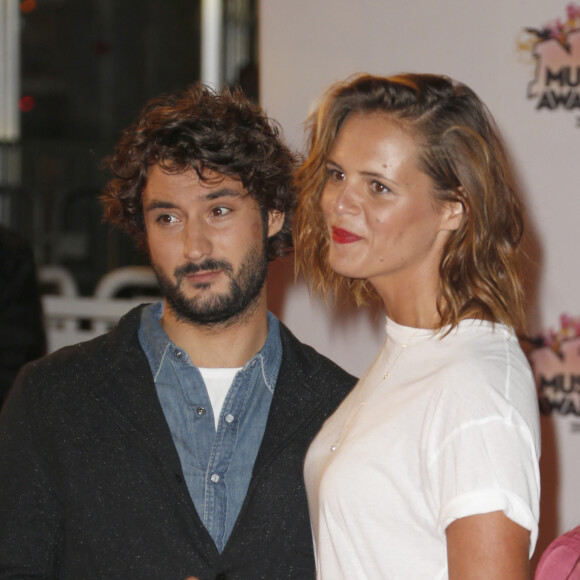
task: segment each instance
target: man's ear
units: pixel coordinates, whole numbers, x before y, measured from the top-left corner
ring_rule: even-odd
[[[268,213],[268,238],[272,237],[278,233],[282,229],[284,222],[285,213],[278,210],[270,210]]]

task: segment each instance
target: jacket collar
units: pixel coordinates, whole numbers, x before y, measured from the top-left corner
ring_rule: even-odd
[[[263,439],[254,467],[254,477],[276,457],[282,447],[316,417],[323,413],[326,417],[336,408],[353,385],[356,380],[310,347],[300,342],[284,324],[280,323],[280,333],[282,341],[283,357]]]

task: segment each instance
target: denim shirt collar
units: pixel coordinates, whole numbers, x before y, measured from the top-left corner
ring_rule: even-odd
[[[166,354],[170,350],[181,350],[179,346],[171,341],[159,322],[163,314],[164,308],[164,302],[160,301],[143,308],[138,334],[140,343],[147,357],[155,379]],[[268,329],[267,339],[259,352],[246,362],[242,370],[246,370],[255,364],[261,364],[262,377],[267,387],[273,394],[282,357],[282,347],[279,329],[279,320],[269,311],[267,315]],[[193,366],[187,353],[182,350],[181,361]]]

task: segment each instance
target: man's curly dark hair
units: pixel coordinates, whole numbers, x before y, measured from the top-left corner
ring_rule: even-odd
[[[113,155],[104,161],[114,175],[101,196],[106,218],[133,236],[141,248],[146,248],[146,235],[143,216],[142,197],[150,167],[158,163],[165,171],[177,173],[194,170],[202,181],[208,169],[224,176],[240,180],[245,189],[256,201],[265,221],[269,211],[284,212],[285,218],[282,229],[268,240],[267,256],[270,261],[292,250],[292,234],[291,227],[296,201],[293,176],[298,159],[281,140],[278,126],[264,114],[261,108],[250,101],[238,90],[231,91],[227,88],[217,91],[197,83],[180,93],[157,97],[147,103],[134,123],[123,132]]]

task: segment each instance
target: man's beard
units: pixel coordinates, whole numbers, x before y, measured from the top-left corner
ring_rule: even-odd
[[[265,282],[268,270],[268,265],[266,255],[255,247],[247,252],[240,264],[238,271],[234,272],[233,266],[225,260],[206,259],[198,264],[189,263],[179,267],[174,271],[175,282],[169,279],[158,265],[151,263],[157,276],[162,294],[178,320],[205,326],[229,326],[251,315],[258,303],[258,299]],[[196,283],[194,287],[201,291],[200,295],[190,298],[185,295],[181,286],[186,276],[201,271],[215,271],[222,270],[229,279],[229,289],[222,294],[204,296],[203,291],[211,287],[210,283]]]

